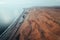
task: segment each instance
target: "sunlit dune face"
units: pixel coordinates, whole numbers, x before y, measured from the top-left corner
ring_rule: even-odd
[[[21,33],[20,40],[26,40],[24,39],[31,40],[60,40],[60,15],[59,17],[60,13],[60,10],[59,12],[60,9],[55,9],[53,8],[54,9],[50,8],[51,9],[48,8],[44,9],[33,9],[29,10],[28,14],[29,13],[27,16],[20,29],[20,35]]]

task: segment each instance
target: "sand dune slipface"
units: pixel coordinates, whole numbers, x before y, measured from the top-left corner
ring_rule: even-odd
[[[60,9],[56,8],[33,8],[29,10],[28,13],[29,13],[25,19],[22,25],[19,30],[19,35],[20,33],[19,40],[60,40]]]

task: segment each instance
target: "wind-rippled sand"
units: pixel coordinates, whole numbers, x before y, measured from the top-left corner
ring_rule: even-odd
[[[60,40],[60,9],[58,8],[31,8],[33,9],[29,9],[27,12],[28,14],[23,23],[19,30],[19,36],[20,34],[19,39],[20,40]]]

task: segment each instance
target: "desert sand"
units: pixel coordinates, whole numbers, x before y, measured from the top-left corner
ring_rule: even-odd
[[[19,40],[60,40],[60,9],[58,8],[30,8],[27,12],[28,14],[25,19],[18,31],[17,34],[18,35],[20,36],[18,36]]]

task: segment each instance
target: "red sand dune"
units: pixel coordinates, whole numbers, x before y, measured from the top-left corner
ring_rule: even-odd
[[[27,12],[29,13],[25,19],[22,25],[19,30],[20,35],[19,38],[21,40],[60,40],[60,9],[48,8],[41,8],[43,9],[38,8],[35,8],[31,9]]]

